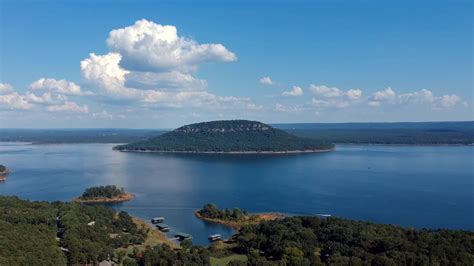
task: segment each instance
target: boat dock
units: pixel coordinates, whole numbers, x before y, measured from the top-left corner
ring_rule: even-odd
[[[209,241],[214,242],[214,241],[218,241],[222,240],[221,234],[214,234],[208,237]]]
[[[170,227],[166,224],[162,223],[158,223],[157,225],[156,223],[156,228],[157,228],[161,231],[166,232],[170,231]]]
[[[165,218],[163,217],[154,217],[156,218],[152,218],[151,221],[153,224],[162,223],[164,222]]]
[[[183,241],[183,240],[192,239],[192,236],[191,235],[186,233],[179,232],[175,234],[175,236],[178,240]]]

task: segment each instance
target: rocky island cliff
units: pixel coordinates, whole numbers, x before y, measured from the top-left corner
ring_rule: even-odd
[[[150,139],[114,147],[115,150],[123,151],[152,152],[175,152],[198,153],[290,153],[313,152],[328,151],[334,149],[334,145],[317,140],[298,137],[264,123],[256,121],[240,120],[226,120],[222,121],[216,121],[199,123],[182,126],[172,131]]]

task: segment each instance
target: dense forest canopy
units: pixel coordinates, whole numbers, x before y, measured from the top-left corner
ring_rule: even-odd
[[[149,151],[190,152],[257,152],[302,151],[328,149],[333,148],[332,144],[319,141],[315,139],[302,138],[295,136],[266,124],[260,122],[243,120],[231,120],[227,121],[216,121],[193,124],[184,126],[149,140],[132,143],[114,147],[118,150]]]
[[[390,225],[385,225],[334,218],[323,219],[316,217],[294,217],[246,225],[228,243],[215,243],[206,248],[193,246],[190,242],[183,242],[180,250],[174,250],[163,244],[149,246],[139,249],[135,245],[144,243],[148,229],[138,227],[126,212],[117,213],[112,209],[95,205],[89,206],[74,203],[52,202],[33,202],[21,200],[15,197],[0,196],[0,265],[43,265],[92,264],[108,259],[121,262],[125,265],[210,265],[212,260],[216,261],[220,259],[230,261],[230,265],[474,265],[474,233],[469,231],[453,230],[419,230]],[[239,219],[233,216],[232,211],[219,210],[215,205],[206,205],[202,215],[225,219]],[[125,247],[134,249],[130,252],[125,252]],[[247,213],[238,209],[237,213]]]
[[[125,192],[123,188],[118,188],[114,185],[107,185],[105,186],[91,187],[86,189],[83,193],[80,199],[91,199],[104,198],[108,198],[110,199],[118,197],[125,194]]]
[[[243,227],[236,237],[239,252],[245,253],[257,264],[263,264],[267,261],[283,261],[292,265],[315,265],[323,263],[333,265],[474,265],[474,233],[466,231],[450,230],[424,230],[406,229],[398,226],[367,223],[334,218],[323,219],[316,217],[292,217],[282,220],[268,221],[255,225],[250,225]]]
[[[147,232],[136,226],[131,217],[125,212],[121,212],[117,215],[113,209],[100,206],[87,206],[74,203],[49,202],[33,202],[21,200],[15,197],[8,197],[0,196],[0,265],[64,265],[66,262],[70,264],[81,264],[97,262],[113,257],[115,250],[120,247],[125,247],[143,242]]]

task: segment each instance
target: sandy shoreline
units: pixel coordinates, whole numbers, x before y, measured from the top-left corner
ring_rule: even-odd
[[[118,197],[112,198],[100,198],[86,199],[76,198],[72,201],[74,202],[81,203],[117,203],[131,200],[135,198],[136,197],[132,194],[130,193],[126,193]]]

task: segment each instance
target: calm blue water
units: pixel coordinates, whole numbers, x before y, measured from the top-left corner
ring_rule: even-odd
[[[172,232],[180,231],[193,234],[194,243],[207,244],[207,236],[218,232],[229,237],[234,231],[223,226],[207,223],[195,218],[193,212],[205,203],[212,202],[222,207],[240,207],[253,212],[277,211],[298,214],[329,214],[354,219],[416,227],[467,229],[473,231],[474,147],[460,146],[415,147],[403,146],[372,146],[338,145],[336,152],[312,154],[289,155],[206,155],[125,153],[111,150],[111,144],[69,144],[39,145],[0,143],[0,162],[13,170],[7,181],[0,184],[0,195],[13,195],[32,200],[69,200],[81,194],[85,188],[97,185],[116,184],[135,194],[136,200],[113,206],[145,220],[155,216],[165,216],[167,224],[172,227]]]

